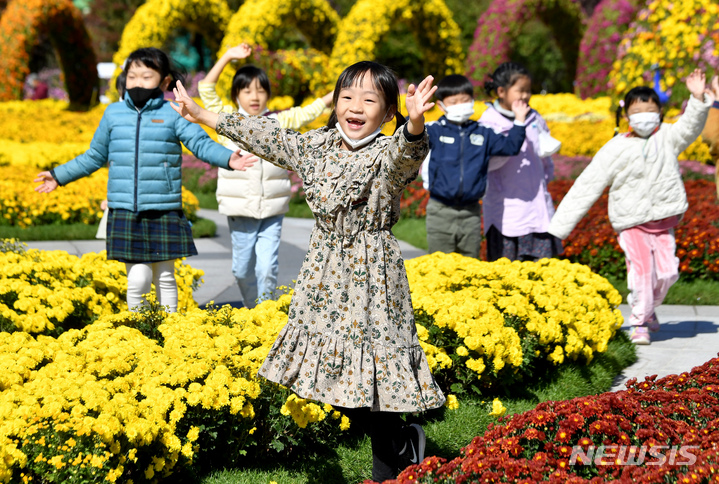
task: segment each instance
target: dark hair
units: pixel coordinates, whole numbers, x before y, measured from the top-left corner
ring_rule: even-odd
[[[512,62],[506,62],[502,64],[489,76],[489,80],[485,82],[484,87],[487,94],[491,96],[493,91],[495,93],[500,86],[506,89],[512,86],[522,77],[532,78],[529,72],[525,67],[518,63]]]
[[[466,94],[473,97],[474,93],[473,86],[468,78],[462,75],[456,74],[445,76],[437,85],[437,89],[435,93],[436,99],[441,100],[445,99],[447,97],[459,94]]]
[[[119,98],[122,99],[124,95],[126,88],[126,74],[123,69],[117,77],[115,81],[115,87],[118,93]]]
[[[394,72],[386,66],[370,61],[361,61],[346,68],[340,75],[335,86],[333,96],[333,108],[327,126],[333,128],[338,121],[335,109],[341,90],[351,87],[361,81],[368,72],[372,77],[374,88],[381,94],[388,109],[395,108],[395,117],[397,121],[395,131],[401,127],[406,121],[399,108],[399,87],[398,80]]]
[[[134,64],[141,64],[158,72],[163,80],[167,76],[171,76],[172,80],[166,90],[171,91],[175,86],[177,81],[185,83],[185,73],[179,68],[173,65],[169,57],[162,50],[152,47],[138,49],[131,53],[127,59],[123,72],[126,76],[130,68]]]
[[[270,82],[266,72],[262,69],[253,65],[245,65],[236,71],[232,81],[231,94],[231,98],[234,103],[237,104],[237,99],[241,90],[246,88],[251,85],[254,80],[257,79],[260,85],[267,93],[269,98],[271,94]]]
[[[661,113],[662,105],[659,96],[655,90],[646,86],[637,86],[639,87],[632,88],[625,96],[623,103],[620,102],[616,111],[616,126],[614,135],[618,134],[623,109],[625,113],[626,113],[631,105],[637,102],[652,102],[657,105]],[[660,119],[664,117],[661,115]]]

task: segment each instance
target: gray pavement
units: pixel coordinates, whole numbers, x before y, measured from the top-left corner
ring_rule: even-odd
[[[614,390],[623,389],[625,381],[635,377],[642,381],[645,376],[653,375],[664,376],[688,371],[717,356],[719,349],[719,306],[660,306],[656,312],[662,326],[660,332],[652,334],[652,345],[637,347],[638,362],[623,371],[615,381]],[[211,239],[195,239],[199,255],[188,259],[188,264],[205,272],[203,285],[194,293],[195,300],[202,306],[212,301],[217,305],[229,304],[237,308],[241,303],[241,296],[231,271],[231,246],[227,219],[216,211],[200,209],[199,216],[213,220],[218,225],[217,236]],[[279,270],[278,285],[291,286],[299,271],[306,252],[313,223],[312,219],[284,218],[279,257]],[[28,242],[28,247],[46,250],[63,250],[76,255],[104,250],[106,243],[102,240],[81,241]],[[408,259],[420,256],[427,252],[400,241],[403,256]],[[629,307],[623,304],[620,308],[627,322],[629,314]]]

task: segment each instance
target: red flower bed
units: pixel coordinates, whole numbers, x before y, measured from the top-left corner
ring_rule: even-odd
[[[627,390],[557,402],[544,402],[531,411],[500,419],[498,425],[491,425],[483,436],[477,437],[452,462],[436,457],[426,458],[421,464],[405,469],[394,483],[462,483],[507,482],[530,483],[542,481],[568,483],[590,482],[599,483],[614,480],[621,482],[719,482],[719,359],[715,358],[688,373],[673,375],[655,381],[655,377],[649,377],[639,384],[634,378],[627,383]]]

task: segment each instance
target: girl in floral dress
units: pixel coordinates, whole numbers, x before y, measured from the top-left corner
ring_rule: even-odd
[[[328,126],[302,134],[280,127],[276,119],[262,117],[212,113],[197,106],[179,83],[175,93],[178,106],[172,106],[188,120],[205,124],[234,141],[242,148],[277,165],[298,172],[316,221],[290,306],[288,323],[279,335],[258,374],[292,389],[300,397],[327,403],[346,412],[353,421],[368,421],[373,451],[373,479],[379,481],[394,478],[403,467],[422,461],[425,441],[420,425],[404,426],[399,413],[423,411],[443,405],[445,398],[432,376],[417,336],[408,282],[399,246],[390,228],[398,221],[400,197],[405,187],[414,179],[429,149],[423,114],[434,105],[428,102],[435,90],[431,76],[409,87],[406,102],[409,119],[406,124],[398,111],[399,91],[396,77],[388,68],[365,60],[346,69],[339,77],[334,91],[333,110]],[[396,116],[399,124],[393,136],[379,136],[382,126]]]

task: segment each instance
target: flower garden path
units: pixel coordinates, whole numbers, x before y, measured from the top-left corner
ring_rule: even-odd
[[[635,377],[640,380],[647,376],[656,374],[661,377],[671,374],[678,374],[700,365],[716,356],[719,351],[719,306],[660,306],[656,313],[662,325],[659,333],[652,334],[652,344],[648,346],[638,346],[637,351],[638,359],[635,364],[625,369],[615,380],[614,390],[622,389],[627,380]],[[240,294],[231,271],[231,246],[226,217],[213,210],[200,209],[198,213],[200,217],[213,220],[217,225],[217,236],[211,239],[195,239],[199,255],[188,259],[187,263],[205,272],[204,283],[193,295],[201,306],[213,301],[217,305],[229,304],[235,307],[239,306]],[[280,249],[278,285],[291,286],[300,269],[307,247],[313,223],[312,219],[285,218]],[[104,250],[105,240],[81,241],[28,242],[28,247],[46,250],[63,250],[76,255]],[[401,251],[406,259],[413,258],[426,253],[400,240]],[[626,321],[629,315],[629,307],[621,304],[620,308]]]

